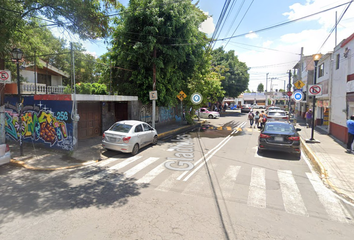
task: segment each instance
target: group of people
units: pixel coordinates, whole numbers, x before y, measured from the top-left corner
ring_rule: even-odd
[[[267,116],[262,109],[261,113],[258,111],[257,110],[254,114],[253,111],[252,109],[251,109],[248,115],[248,119],[250,122],[250,128],[256,128],[257,125],[257,128],[261,129],[263,128],[265,123],[267,119]]]

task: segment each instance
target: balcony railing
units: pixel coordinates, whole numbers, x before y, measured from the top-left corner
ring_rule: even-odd
[[[46,84],[41,84],[37,83],[36,85],[33,83],[21,83],[21,94],[64,94],[64,92],[65,86],[46,86]]]

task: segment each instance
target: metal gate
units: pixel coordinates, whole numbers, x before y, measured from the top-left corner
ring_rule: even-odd
[[[102,115],[101,102],[79,102],[78,105],[78,113],[80,117],[80,119],[78,123],[78,139],[85,139],[100,136],[101,134],[102,123],[102,119],[101,117]]]

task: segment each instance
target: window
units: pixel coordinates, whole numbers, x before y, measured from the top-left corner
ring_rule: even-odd
[[[339,69],[340,63],[340,54],[337,54],[336,57],[336,69]]]
[[[135,131],[136,132],[143,132],[143,128],[142,128],[141,124],[140,124],[136,126]]]
[[[318,68],[318,78],[324,76],[324,63],[322,63]]]

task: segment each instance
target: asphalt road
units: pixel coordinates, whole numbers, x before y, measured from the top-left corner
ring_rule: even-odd
[[[354,235],[354,206],[346,204],[336,197],[331,191],[324,187],[316,174],[311,169],[304,156],[299,160],[287,154],[267,153],[261,156],[257,154],[257,139],[259,131],[249,127],[245,114],[237,114],[233,116],[210,120],[199,130],[176,137],[159,141],[158,145],[144,148],[135,158],[128,154],[109,152],[110,158],[97,164],[75,169],[50,172],[41,172],[22,169],[7,164],[0,168],[0,238],[4,240],[11,239],[257,239],[351,239]]]

